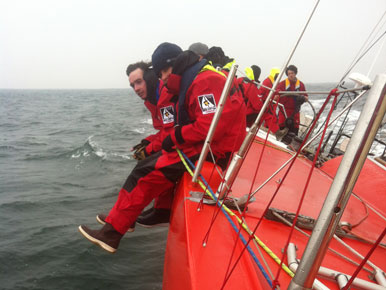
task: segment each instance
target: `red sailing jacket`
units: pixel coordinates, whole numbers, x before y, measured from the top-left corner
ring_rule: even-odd
[[[281,96],[279,102],[284,105],[285,110],[287,115],[287,117],[289,117],[293,116],[294,120],[295,128],[299,128],[300,120],[300,116],[299,112],[295,112],[296,105],[295,100],[296,96],[285,95],[287,96]],[[294,82],[290,82],[287,78],[279,83],[277,87],[277,91],[305,91],[305,87],[303,83],[302,82],[298,80]],[[279,108],[279,118],[278,122],[280,127],[283,127],[286,118],[282,110],[282,108]]]
[[[247,115],[259,112],[263,106],[263,102],[260,96],[259,95],[259,90],[256,85],[256,84],[247,80],[243,77],[237,79],[237,84],[240,89],[247,107],[246,113]]]
[[[198,155],[200,153],[223,90],[225,84],[226,78],[219,74],[210,70],[206,70],[198,74],[187,91],[185,98],[185,107],[189,115],[190,123],[181,127],[175,127],[171,134],[172,139],[179,149],[184,150],[184,148],[195,151]],[[232,152],[238,150],[245,135],[246,129],[245,113],[246,109],[243,99],[239,96],[238,92],[234,90],[234,94],[229,97],[226,102],[212,141],[211,149],[216,156],[220,158],[225,157],[225,153]]]
[[[153,127],[159,131],[155,134],[151,135],[146,138],[144,138],[151,143],[146,146],[145,150],[147,155],[150,155],[159,151],[162,149],[162,142],[165,137],[169,135],[174,126],[175,119],[175,104],[170,99],[174,96],[168,92],[167,88],[163,84],[160,80],[159,98],[156,106],[147,106],[152,115],[153,123]]]
[[[259,90],[259,94],[262,99],[263,103],[264,102],[269,94],[270,90],[266,88],[264,88],[267,87],[271,88],[273,87],[273,83],[269,76],[262,82],[262,85]]]

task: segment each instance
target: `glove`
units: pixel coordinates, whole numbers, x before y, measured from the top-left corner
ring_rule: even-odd
[[[175,145],[174,144],[170,135],[169,135],[163,140],[162,145],[162,149],[166,151],[167,152],[172,152],[173,150],[173,148],[171,148]]]
[[[181,53],[176,59],[173,66],[172,74],[180,75],[181,76],[185,71],[187,69],[191,66],[199,61],[199,56],[193,52],[188,50]]]
[[[141,146],[143,147],[138,148],[134,153],[133,155],[134,159],[138,160],[142,160],[146,158],[148,155],[145,150],[146,146]]]
[[[306,100],[305,96],[301,95],[297,95],[296,98],[296,103],[300,105],[302,105]]]
[[[140,143],[132,147],[131,151],[135,151],[141,148],[142,147],[146,147],[149,143],[150,145],[150,141],[149,141],[145,139],[142,139]]]

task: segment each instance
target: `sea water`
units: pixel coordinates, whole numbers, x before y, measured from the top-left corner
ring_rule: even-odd
[[[109,254],[89,242],[78,233],[77,226],[84,223],[92,228],[100,228],[95,219],[97,213],[108,213],[115,201],[121,186],[136,163],[131,154],[130,148],[153,131],[150,116],[143,103],[130,89],[108,89],[104,90],[0,90],[0,289],[162,289],[163,262],[168,228],[157,228],[147,229],[137,226],[135,232],[126,234],[116,254]],[[310,100],[319,108],[325,96],[310,96]],[[325,90],[332,87],[326,84],[309,86],[312,90]],[[354,120],[364,101],[360,101],[350,114]],[[378,137],[385,140],[385,129]],[[304,104],[304,110],[309,110]]]

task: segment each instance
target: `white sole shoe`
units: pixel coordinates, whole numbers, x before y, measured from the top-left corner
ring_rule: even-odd
[[[101,219],[99,215],[97,215],[96,218],[97,222],[102,225],[105,225],[107,223]]]
[[[79,232],[87,239],[93,243],[99,246],[105,250],[110,253],[115,253],[116,251],[116,249],[110,246],[102,241],[99,240],[95,238],[90,235],[83,229],[81,225],[78,228]]]

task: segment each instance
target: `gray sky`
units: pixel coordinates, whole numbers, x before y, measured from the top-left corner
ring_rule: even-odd
[[[153,51],[159,43],[166,41],[173,42],[185,49],[192,43],[199,41],[211,46],[221,46],[227,55],[235,58],[241,69],[256,63],[262,68],[262,79],[267,75],[271,67],[283,65],[315,4],[313,0],[215,1],[151,0],[131,1],[69,0],[63,1],[47,0],[0,0],[0,88],[121,88],[129,87],[125,71],[128,64],[141,60],[150,60]],[[386,0],[322,0],[291,62],[299,68],[298,77],[305,82],[337,82],[345,72],[374,27],[386,10]],[[381,46],[382,40],[374,49],[354,70],[366,75]],[[371,79],[377,73],[386,72],[386,43],[371,73]],[[378,34],[386,30],[386,24]]]

